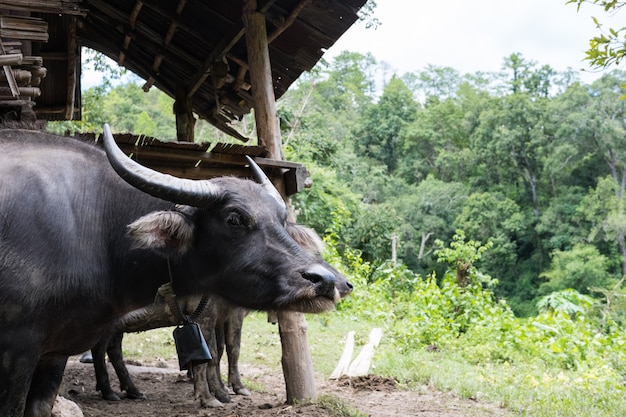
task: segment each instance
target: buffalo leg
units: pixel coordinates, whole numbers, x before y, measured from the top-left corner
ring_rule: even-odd
[[[14,340],[18,337],[10,331],[0,332],[0,416],[21,417],[24,415],[24,410],[32,376],[34,374],[38,359],[38,351],[33,347],[37,344],[25,336],[19,335],[29,343],[25,343],[19,351],[10,349],[10,341]]]
[[[126,392],[126,397],[130,399],[146,399],[146,396],[134,385],[123,359],[122,350],[123,331],[117,331],[113,336],[109,342],[107,348],[107,354],[114,368],[120,382],[120,386],[121,390]]]
[[[113,337],[112,332],[106,332],[101,338],[96,345],[93,346],[91,350],[92,354],[96,380],[96,390],[101,392],[103,398],[110,401],[120,401],[121,399],[112,389],[110,383],[108,371],[106,365],[106,352],[110,341]]]
[[[210,391],[207,381],[207,373],[208,363],[193,365],[193,370],[194,396],[196,400],[200,400],[201,407],[206,408],[213,408],[222,407],[224,404],[213,396]]]
[[[54,402],[58,393],[68,357],[60,355],[48,355],[41,358],[35,370],[26,402],[24,413],[24,417],[50,417]]]
[[[126,397],[130,399],[146,399],[145,395],[137,389],[132,380],[123,359],[122,350],[123,331],[117,331],[112,333],[108,332],[101,339],[92,349],[92,353],[97,384],[95,390],[100,390],[104,399],[112,401],[121,401],[120,397],[112,390],[106,365],[105,354],[107,354],[114,368],[120,382],[120,386],[121,390],[126,392]]]
[[[212,319],[211,323],[203,328],[213,359],[207,363],[206,377],[210,392],[220,401],[224,403],[232,402],[230,396],[221,378],[220,367],[221,358],[223,354],[225,341],[224,336],[224,320],[217,312]]]
[[[236,394],[249,396],[252,393],[242,384],[238,365],[240,352],[242,328],[244,319],[247,314],[247,310],[239,308],[233,307],[233,311],[229,316],[226,324],[225,335],[225,339],[226,351],[228,359],[228,383]]]

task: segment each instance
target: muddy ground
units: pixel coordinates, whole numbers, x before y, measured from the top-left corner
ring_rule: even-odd
[[[285,387],[282,375],[279,371],[248,365],[240,365],[242,376],[253,392],[250,397],[232,395],[233,401],[222,408],[202,409],[193,397],[193,386],[188,380],[185,372],[180,372],[175,362],[163,362],[153,366],[128,365],[139,389],[147,395],[147,400],[124,400],[118,403],[102,400],[99,392],[96,392],[93,365],[79,362],[77,357],[72,357],[68,363],[60,394],[77,403],[86,417],[148,416],[155,417],[233,417],[256,416],[263,417],[276,416],[329,417],[334,415],[327,408],[317,404],[291,406],[285,404]],[[367,416],[376,417],[416,416],[425,417],[455,417],[510,416],[510,412],[495,405],[474,400],[457,398],[451,394],[438,392],[424,386],[414,391],[403,390],[394,380],[373,376],[358,378],[345,378],[335,381],[318,379],[318,393],[321,397],[327,394],[340,399],[346,404]],[[114,389],[120,388],[109,364]]]

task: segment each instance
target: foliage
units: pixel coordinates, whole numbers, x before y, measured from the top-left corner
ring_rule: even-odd
[[[386,352],[378,354],[378,368],[381,372],[418,383],[432,383],[441,389],[461,389],[465,396],[472,397],[487,392],[490,398],[520,412],[535,415],[620,415],[622,397],[626,392],[622,382],[626,371],[626,334],[609,316],[598,314],[598,301],[570,289],[553,293],[538,300],[538,316],[522,319],[515,316],[505,301],[496,299],[490,290],[498,281],[482,274],[472,265],[490,250],[489,245],[484,246],[474,241],[464,241],[463,232],[458,232],[449,248],[441,246],[438,252],[439,260],[449,266],[440,284],[433,275],[426,278],[410,275],[402,265],[381,271],[367,290],[367,309],[361,313],[364,318],[381,321],[392,339]],[[347,305],[345,313],[364,308],[364,303]],[[459,286],[458,271],[467,271],[467,281]],[[454,378],[445,380],[445,366],[452,366]],[[407,363],[417,357],[421,358],[411,365]],[[459,379],[459,369],[463,369],[464,377]],[[431,361],[436,365],[428,371]],[[453,361],[448,365],[441,365],[447,361]]]
[[[371,325],[384,326],[387,335],[375,360],[378,368],[417,384],[431,383],[473,398],[482,395],[526,415],[619,415],[624,409],[626,293],[622,286],[626,268],[626,152],[622,82],[626,73],[617,70],[588,85],[572,81],[571,74],[559,73],[514,53],[504,59],[502,73],[459,74],[453,69],[430,66],[419,72],[384,79],[384,91],[375,90],[383,68],[372,55],[344,51],[332,62],[323,62],[303,77],[281,98],[278,108],[287,159],[304,162],[311,174],[313,186],[291,198],[299,221],[313,227],[327,242],[325,258],[346,275],[355,286],[354,293],[339,304],[337,316],[313,319],[326,331],[330,320],[361,329]],[[172,100],[155,90],[145,94],[129,82],[87,89],[84,96],[84,121],[57,125],[58,131],[99,129],[105,120],[116,128],[173,139]],[[399,239],[396,263],[390,259],[393,235]],[[197,122],[197,138],[219,138],[213,130],[199,136],[203,123]],[[275,337],[266,341],[271,348],[279,344]],[[464,371],[464,378],[457,378],[456,369]],[[265,355],[260,347],[254,357]],[[245,129],[253,129],[244,118]]]
[[[618,28],[609,28],[605,32],[599,18],[593,17],[593,21],[600,34],[590,39],[589,44],[589,48],[586,52],[586,58],[592,66],[599,68],[604,68],[619,64],[626,54],[626,27]],[[626,3],[625,1],[609,0],[567,0],[567,4],[573,3],[577,5],[577,9],[580,10],[581,6],[586,3],[596,5],[601,7],[605,13],[617,13]]]
[[[542,273],[541,277],[547,280],[539,289],[539,294],[546,294],[571,288],[583,294],[589,294],[590,289],[593,285],[597,285],[601,287],[609,287],[611,283],[610,275],[608,271],[608,261],[605,255],[600,254],[596,247],[591,245],[577,244],[570,250],[566,251],[555,251],[552,255],[552,259],[550,268]]]
[[[292,197],[299,220],[323,234],[341,216],[340,227],[336,228],[338,252],[354,250],[375,269],[391,259],[392,241],[396,237],[398,261],[414,274],[443,276],[444,269],[433,255],[435,239],[450,243],[456,229],[464,230],[469,239],[493,243],[493,248],[484,255],[477,266],[500,281],[493,290],[497,297],[505,298],[518,316],[535,315],[537,299],[552,288],[544,278],[551,270],[551,254],[572,251],[576,245],[591,244],[606,261],[602,263],[605,272],[587,273],[584,287],[606,288],[626,272],[626,233],[623,190],[626,166],[623,92],[621,85],[626,75],[617,70],[588,85],[571,82],[571,74],[559,73],[515,53],[504,58],[501,73],[458,74],[453,68],[429,66],[418,72],[386,77],[382,91],[376,88],[386,70],[372,55],[344,51],[331,62],[323,62],[304,75],[277,103],[287,160],[302,161],[311,173],[314,186]],[[150,135],[167,140],[176,137],[171,98],[155,89],[145,93],[132,81],[92,87],[84,92],[83,121],[49,123],[56,132],[100,131],[105,121],[115,130]],[[225,136],[200,119],[196,124],[197,141],[223,141]],[[247,117],[238,126],[247,132],[254,130]],[[572,285],[584,293],[587,289]]]
[[[357,151],[384,164],[390,173],[396,169],[400,157],[399,150],[400,132],[405,125],[415,119],[417,109],[417,105],[414,101],[411,92],[401,79],[394,76],[385,87],[382,95],[377,103],[365,110],[362,121],[354,134],[357,139]]]

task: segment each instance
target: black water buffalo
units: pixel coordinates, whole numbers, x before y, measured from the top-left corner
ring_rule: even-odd
[[[134,162],[116,147],[109,129],[105,125],[104,152],[96,146],[40,132],[8,129],[0,131],[0,417],[49,417],[68,357],[91,348],[116,319],[131,311],[152,303],[158,287],[171,280],[177,294],[215,293],[238,305],[253,309],[286,309],[301,310],[334,308],[335,277],[315,258],[298,246],[285,230],[287,211],[274,190],[251,181],[228,177],[202,181],[180,179],[150,170]]]
[[[230,396],[221,378],[220,361],[226,348],[228,360],[228,384],[236,394],[250,395],[241,380],[238,365],[243,320],[250,310],[236,306],[217,296],[211,296],[208,304],[196,319],[201,328],[213,359],[207,363],[195,364],[192,369],[195,398],[199,400],[202,407],[219,407],[225,402],[230,402]],[[152,305],[144,309],[130,313],[119,320],[112,332],[107,332],[92,349],[96,379],[96,389],[100,390],[104,399],[117,401],[121,398],[112,390],[105,361],[107,353],[119,379],[121,390],[126,392],[126,396],[131,399],[145,398],[144,394],[136,387],[123,361],[122,350],[123,333],[145,331],[160,327],[173,326],[178,324],[166,303]],[[323,244],[320,238],[312,229],[296,224],[287,224],[287,232],[305,250],[321,259]],[[325,267],[336,275],[336,301],[349,295],[352,290],[352,286],[345,277],[331,266],[325,263]],[[191,316],[200,301],[198,297],[188,297],[180,302],[183,313]]]

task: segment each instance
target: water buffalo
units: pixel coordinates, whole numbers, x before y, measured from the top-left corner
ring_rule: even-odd
[[[329,310],[335,306],[335,277],[317,259],[298,246],[285,230],[287,212],[276,191],[252,181],[228,177],[202,181],[180,179],[145,168],[130,159],[116,146],[109,129],[105,125],[104,142],[105,153],[97,146],[41,132],[8,129],[0,131],[0,417],[49,417],[68,357],[91,348],[116,319],[131,311],[152,303],[158,287],[171,281],[177,294],[183,296],[200,293],[214,293],[238,305],[253,309]]]
[[[211,296],[208,304],[196,320],[200,325],[213,359],[207,363],[193,365],[194,392],[202,407],[219,407],[224,402],[230,402],[230,396],[221,378],[220,363],[225,348],[228,356],[228,384],[236,394],[249,395],[249,392],[242,383],[238,367],[239,354],[243,321],[250,310],[236,306],[217,296]],[[123,361],[122,350],[123,333],[143,331],[161,327],[178,325],[166,303],[152,305],[139,311],[132,312],[119,320],[112,332],[107,332],[92,349],[92,353],[96,377],[96,389],[100,390],[104,399],[117,401],[121,398],[112,390],[105,362],[105,354],[107,354],[119,379],[121,390],[126,392],[126,396],[131,399],[145,398],[144,394],[136,387]],[[287,224],[287,232],[302,247],[310,253],[321,258],[323,244],[320,238],[312,229],[296,224]],[[344,276],[329,265],[324,263],[326,268],[332,271],[336,277],[337,300],[351,294],[352,286]],[[181,308],[185,314],[192,315],[199,302],[198,296],[181,300]]]

